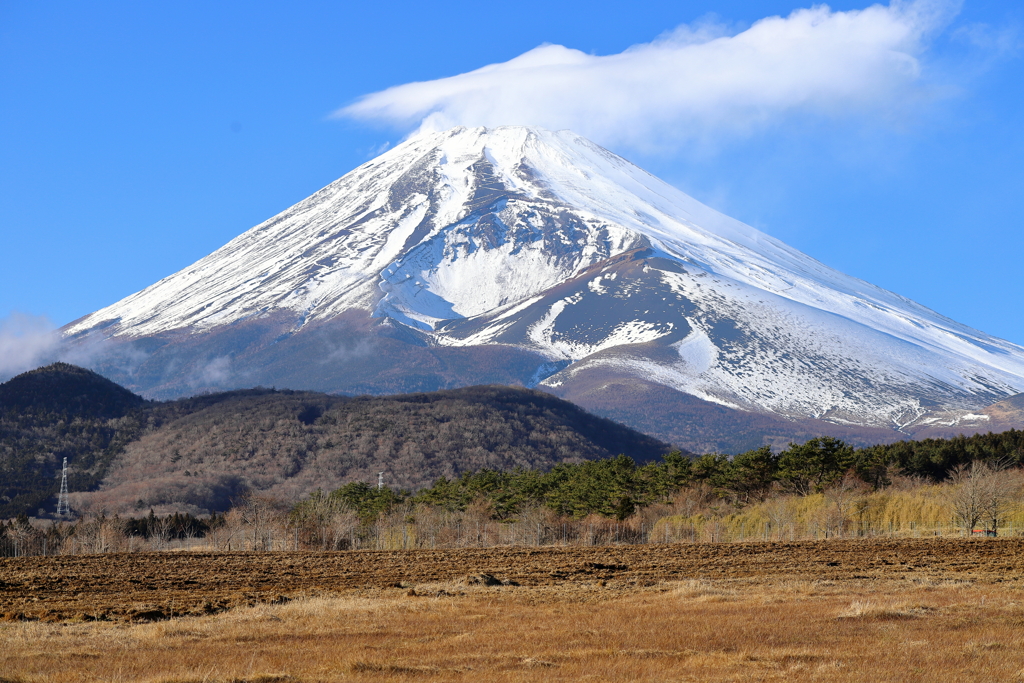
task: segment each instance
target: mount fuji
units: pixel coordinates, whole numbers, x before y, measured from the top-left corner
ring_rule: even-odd
[[[1024,348],[964,326],[906,298],[841,273],[755,229],[729,218],[573,132],[520,127],[457,129],[416,135],[176,274],[63,328],[66,344],[92,352],[92,367],[143,395],[160,398],[257,384],[350,393],[392,393],[491,383],[532,385],[691,449],[733,449],[828,433],[862,442],[992,429],[1008,419],[1019,427],[1018,393],[1024,392]]]

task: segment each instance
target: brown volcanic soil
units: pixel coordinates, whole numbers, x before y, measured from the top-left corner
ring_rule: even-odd
[[[420,594],[437,594],[439,588],[422,585],[463,580],[470,575],[487,573],[510,585],[500,590],[544,593],[545,598],[600,599],[669,581],[697,578],[744,582],[787,579],[847,581],[965,581],[1019,585],[1024,575],[1024,539],[960,539],[936,538],[810,541],[786,543],[691,544],[600,547],[510,547],[458,550],[242,553],[149,553],[0,559],[0,614],[5,619],[78,620],[113,619],[154,620],[174,615],[212,613],[233,607],[314,594],[417,587]]]

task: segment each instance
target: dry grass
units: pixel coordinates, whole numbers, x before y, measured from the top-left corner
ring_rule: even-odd
[[[148,681],[153,683],[335,681],[853,681],[1024,681],[1024,597],[1018,589],[962,582],[765,580],[662,583],[630,594],[594,587],[494,587],[456,582],[416,586],[414,597],[405,589],[382,590],[373,595],[312,597],[285,604],[239,608],[215,616],[178,618],[150,624],[29,622],[0,624],[0,681]]]
[[[854,600],[848,608],[838,615],[838,619],[887,620],[913,619],[928,614],[933,608],[926,605],[909,605],[905,602],[882,604]]]

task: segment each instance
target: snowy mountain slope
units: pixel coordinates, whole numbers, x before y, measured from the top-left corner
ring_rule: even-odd
[[[280,344],[352,316],[368,316],[366,335],[400,337],[440,358],[465,350],[502,347],[518,351],[517,362],[533,366],[519,381],[564,392],[584,370],[636,376],[719,405],[792,419],[821,418],[835,423],[906,429],[936,413],[968,413],[1024,390],[1024,349],[957,323],[900,296],[838,272],[752,228],[716,212],[615,155],[570,132],[506,127],[454,130],[414,137],[234,240],[196,264],[65,328],[68,339],[160,340],[159,345],[202,347],[202,339],[227,338],[222,330],[274,325],[258,344]],[[220,345],[217,352],[239,364],[248,357],[247,379],[261,379],[252,341],[246,349]],[[333,389],[349,387],[339,369]],[[448,383],[459,373],[449,366]]]

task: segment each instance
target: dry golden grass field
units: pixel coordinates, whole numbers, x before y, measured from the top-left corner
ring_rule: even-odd
[[[228,554],[163,553],[0,559],[0,681],[743,681],[1024,681],[1024,541],[1017,539],[908,539],[892,540],[558,548],[501,548],[442,551]]]

